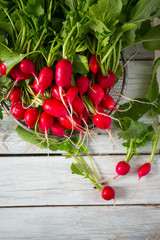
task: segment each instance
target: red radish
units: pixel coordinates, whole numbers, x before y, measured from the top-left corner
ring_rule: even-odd
[[[15,87],[10,94],[9,97],[12,103],[12,105],[13,107],[14,103],[18,102],[20,100],[21,92],[21,88],[17,87]]]
[[[43,112],[43,114],[42,112],[39,119],[39,123],[38,125],[41,131],[47,131],[53,126],[54,122],[54,117],[47,114],[48,113]]]
[[[90,70],[94,73],[97,73],[99,69],[99,65],[96,59],[96,58],[95,54],[92,54],[89,59],[89,66]]]
[[[10,75],[13,80],[16,80],[16,76],[17,77],[15,72],[16,66],[12,68],[9,72]]]
[[[84,76],[79,76],[81,77],[78,77],[76,81],[76,85],[78,89],[79,94],[82,100],[82,98],[83,94],[87,92],[88,88],[89,88],[90,82],[88,78]]]
[[[84,108],[82,114],[81,118],[82,116],[82,120],[83,120],[87,123],[89,123],[89,114],[86,109],[87,108]]]
[[[52,98],[62,102],[62,100],[60,95],[59,88],[56,84],[53,84],[51,87]],[[65,95],[66,97],[66,93],[64,89],[63,88],[62,93],[63,97],[66,104],[67,106],[67,101]]]
[[[139,179],[138,180],[142,179],[140,178],[142,177],[148,174],[149,174],[149,173],[151,169],[151,164],[150,163],[146,163],[144,164],[139,168],[138,173]]]
[[[25,113],[24,118],[26,124],[30,129],[30,127],[34,127],[38,118],[39,114],[39,110],[35,108],[31,108],[27,109]]]
[[[78,88],[74,86],[72,87],[70,87],[67,92],[66,94],[66,98],[69,105],[72,106],[72,104],[74,100],[78,94]]]
[[[42,94],[42,96],[44,100],[44,90],[41,90],[41,88],[39,87],[39,85],[37,85],[37,81],[36,80],[33,82],[33,84],[32,84],[32,90],[33,90],[33,92],[35,93],[35,95],[37,95],[36,93],[40,94],[39,93]],[[35,93],[35,92],[37,92]]]
[[[24,73],[20,70],[19,65],[16,65],[14,69],[14,74],[15,72],[16,77],[14,85],[15,85],[21,80],[25,80],[30,78],[31,74]]]
[[[109,69],[107,76],[103,76],[101,70],[99,70],[97,74],[97,81],[101,86],[101,87],[105,89],[110,88],[114,85],[116,78],[115,79],[115,74],[111,71]]]
[[[58,118],[61,117],[67,117],[68,115],[67,111],[64,105],[60,102],[54,99],[48,99],[44,101],[43,105],[43,109],[46,113],[50,115]]]
[[[118,176],[121,175],[126,175],[130,170],[130,166],[127,162],[123,161],[121,161],[117,164],[116,169],[116,173],[117,171]]]
[[[27,59],[23,59],[20,64],[20,69],[23,73],[30,74],[32,74],[37,80],[37,77],[34,72],[35,70],[35,66],[33,62],[31,61],[33,60]]]
[[[7,68],[6,67],[3,63],[4,62],[1,62],[0,67],[0,77],[3,75],[7,74],[6,73]]]
[[[104,92],[103,88],[99,85],[98,84],[94,84],[90,87],[89,88],[87,94],[90,99],[95,106],[96,111],[97,110],[98,104],[103,100],[104,96]]]
[[[101,194],[103,199],[105,200],[109,200],[114,199],[115,202],[115,192],[113,188],[109,186],[105,186],[102,191]]]
[[[14,118],[18,120],[23,120],[24,118],[24,114],[25,116],[26,108],[25,110],[22,106],[22,102],[17,102],[19,103],[15,103],[11,108],[11,112]]]
[[[113,98],[109,95],[105,95],[102,101],[101,100],[101,105],[104,109],[109,110],[110,110],[114,109],[118,111],[118,109],[114,107],[115,103]]]
[[[100,113],[98,113],[94,115],[92,121],[93,119],[93,123],[96,124],[94,125],[100,129],[104,130],[106,129],[110,129],[111,127],[112,120],[111,120],[110,116],[106,114],[104,115]]]
[[[72,104],[73,110],[74,112],[80,116],[82,116],[83,111],[84,109],[84,105],[81,99],[77,96],[76,96]]]
[[[70,118],[66,117],[61,117],[58,119],[61,125],[65,128],[72,130],[77,130],[81,132],[82,132],[81,128],[82,122],[80,118],[75,115],[72,116],[72,121]]]
[[[51,131],[57,136],[66,136],[65,133],[66,128],[65,128],[57,121],[55,121],[53,125],[52,127],[51,125]]]
[[[72,85],[71,84],[72,77],[71,79],[72,71],[72,65],[70,61],[66,59],[61,59],[57,64],[55,72],[55,80],[58,87],[62,88],[65,87],[63,88],[70,86],[68,85]]]
[[[40,72],[38,78],[38,85],[37,83],[39,91],[41,92],[47,89],[51,84],[53,80],[54,74],[52,68],[51,68],[47,66],[48,67],[44,67]]]

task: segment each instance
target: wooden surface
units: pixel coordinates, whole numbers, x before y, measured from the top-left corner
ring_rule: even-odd
[[[122,239],[160,240],[160,227],[159,229],[160,218],[160,154],[156,155],[155,160],[153,164],[151,173],[140,181],[136,195],[134,196],[137,180],[137,170],[141,164],[148,161],[151,145],[140,149],[140,157],[134,157],[131,163],[131,170],[129,175],[113,180],[115,173],[115,167],[118,162],[125,159],[125,149],[122,145],[122,140],[118,139],[117,134],[118,130],[113,125],[112,132],[112,139],[109,140],[107,134],[93,136],[93,140],[89,140],[88,148],[91,155],[97,168],[102,181],[114,187],[116,194],[116,206],[113,211],[113,201],[107,202],[101,199],[100,192],[94,189],[91,183],[87,180],[71,173],[70,165],[73,159],[65,159],[65,154],[59,151],[50,153],[49,158],[46,151],[23,141],[15,134],[16,124],[12,119],[5,115],[3,120],[0,123],[0,239],[11,239],[55,240],[59,239],[64,240],[83,240],[92,239],[96,240],[117,239]],[[151,77],[151,73],[153,64],[153,53],[147,52],[138,46],[138,53],[128,65],[128,81],[127,90],[125,95],[131,98],[144,96]],[[128,59],[137,49],[133,48],[125,53]],[[145,118],[145,122],[151,122],[150,118]],[[86,156],[85,161],[89,164]]]

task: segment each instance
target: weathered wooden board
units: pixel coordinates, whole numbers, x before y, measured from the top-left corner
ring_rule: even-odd
[[[74,159],[66,159],[62,156],[52,157],[24,157],[0,157],[0,167],[1,171],[0,178],[0,206],[10,206],[53,205],[71,205],[112,204],[113,201],[106,202],[101,198],[99,190],[95,190],[89,180],[82,177],[71,173],[70,166],[73,160]],[[160,194],[160,160],[160,155],[157,155],[153,164],[151,173],[147,176],[141,179],[138,190],[135,197],[133,197],[138,179],[137,172],[140,165],[150,160],[148,156],[143,155],[135,158],[131,162],[131,172],[126,176],[120,177],[115,180],[112,179],[116,175],[115,170],[115,166],[119,161],[124,160],[123,156],[112,155],[108,156],[100,156],[93,157],[96,167],[103,182],[105,179],[105,184],[114,187],[116,194],[116,200],[117,204],[159,204]],[[89,164],[88,158],[85,158],[86,162]]]
[[[137,239],[146,240],[160,240],[160,230],[159,226],[160,218],[160,208],[152,206],[144,207],[146,206],[117,206],[113,212],[108,217],[107,215],[111,209],[111,207],[101,206],[89,206],[74,207],[61,207],[27,208],[0,209],[0,239],[5,240],[16,240],[20,239],[27,240],[27,239],[34,240],[76,240],[104,240],[108,239],[113,240],[119,239],[120,240],[133,240]]]
[[[134,54],[134,57],[130,60],[134,61],[132,60],[145,60],[143,59],[150,60],[148,59],[153,60],[154,58],[154,52],[150,51],[147,50],[143,48],[142,44],[136,44],[138,45],[127,48],[124,52],[127,59],[130,59]]]
[[[0,121],[0,154],[11,154],[16,153],[14,154],[27,153],[46,153],[46,150],[42,150],[34,146],[23,141],[16,135],[15,131],[17,124],[10,118],[4,116],[4,120]],[[141,61],[139,62],[130,62],[128,65],[128,81],[126,93],[125,95],[131,98],[140,97],[144,97],[147,89],[147,87],[151,78],[151,73],[153,62],[151,61]],[[108,142],[107,134],[102,136],[95,136],[94,141],[90,140],[88,146],[89,152],[96,153],[125,153],[125,149],[122,146],[122,141],[117,138],[117,130],[113,126],[112,133],[112,138],[114,139]],[[150,150],[150,146],[141,150],[139,151],[143,152],[147,152]],[[151,121],[150,119],[146,119],[146,121]]]

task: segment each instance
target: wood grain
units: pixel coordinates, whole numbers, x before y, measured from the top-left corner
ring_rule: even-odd
[[[137,239],[146,240],[160,240],[160,234],[159,224],[160,220],[160,208],[152,206],[147,207],[143,206],[117,206],[113,212],[108,217],[107,214],[111,211],[112,207],[100,206],[90,206],[72,207],[67,207],[24,208],[2,209],[0,211],[0,239],[5,240],[21,240],[19,239],[28,240],[26,239],[35,240],[87,240],[104,240],[108,239],[113,240],[133,240]]]
[[[1,171],[0,178],[0,206],[16,206],[61,205],[83,205],[112,204],[113,201],[106,202],[101,197],[99,190],[95,190],[89,180],[85,179],[81,176],[71,174],[70,166],[73,160],[74,159],[64,159],[66,158],[61,156],[53,157],[29,157],[0,157],[0,167]],[[160,158],[159,154],[155,157],[155,161],[152,166],[152,171],[148,176],[141,179],[138,190],[135,197],[133,197],[138,179],[137,172],[140,165],[148,161],[149,161],[149,156],[143,155],[138,157],[134,157],[130,164],[131,164],[131,172],[126,176],[117,178],[116,180],[112,180],[115,175],[115,166],[119,161],[124,160],[123,156],[112,155],[110,156],[100,156],[93,157],[94,162],[101,178],[105,185],[110,185],[115,189],[116,195],[116,200],[117,204],[159,204],[160,194],[160,177],[159,170]],[[90,165],[88,158],[85,158],[86,162]]]

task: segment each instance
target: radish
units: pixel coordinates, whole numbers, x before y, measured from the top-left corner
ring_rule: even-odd
[[[84,76],[79,76],[81,77],[78,77],[76,81],[76,85],[78,89],[79,94],[82,100],[83,93],[84,95],[87,91],[89,87],[90,83],[89,79],[88,78]]]
[[[30,127],[34,127],[38,118],[39,114],[39,110],[35,108],[31,108],[27,109],[25,113],[24,118],[26,124],[30,129]]]
[[[77,96],[76,96],[72,104],[73,110],[74,112],[80,116],[82,116],[82,114],[84,110],[84,105],[81,99]]]
[[[103,88],[99,85],[98,84],[94,84],[90,87],[89,88],[87,94],[90,99],[95,106],[96,111],[97,110],[98,104],[103,100],[104,96],[104,92]]]
[[[20,64],[20,69],[23,73],[30,74],[32,74],[37,80],[37,77],[35,73],[34,74],[35,69],[35,66],[33,62],[31,61],[33,60],[27,59],[23,59]]]
[[[70,118],[66,117],[61,117],[58,119],[61,125],[65,128],[72,130],[77,130],[81,132],[82,132],[81,128],[82,122],[80,118],[75,115],[72,116],[73,119],[71,120]]]
[[[1,62],[0,67],[0,77],[3,75],[7,74],[6,73],[7,68],[6,67],[3,63],[4,62]]]
[[[55,121],[53,125],[51,127],[51,131],[57,136],[66,136],[65,133],[66,128],[65,128],[57,121]]]
[[[110,88],[114,85],[116,78],[115,79],[115,74],[111,71],[109,69],[107,76],[103,76],[101,70],[99,70],[97,74],[97,78],[96,79],[99,84],[100,86],[101,84],[101,87],[105,89]]]
[[[33,83],[31,88],[32,88],[33,92],[35,93],[35,95],[37,95],[36,93],[38,93],[38,97],[40,93],[42,95],[42,98],[44,99],[44,90],[41,90],[41,88],[39,87],[39,85],[37,85],[37,81],[36,80]],[[37,92],[35,93],[35,92]]]
[[[66,94],[66,98],[68,103],[71,108],[72,106],[72,104],[74,100],[78,94],[78,88],[74,86],[72,87],[70,87],[67,92]]]
[[[130,170],[130,166],[127,162],[123,161],[121,161],[117,164],[116,169],[116,173],[117,171],[118,176],[121,175],[126,175]]]
[[[25,80],[30,78],[31,74],[23,73],[20,69],[19,65],[20,64],[16,65],[14,69],[14,74],[15,72],[16,77],[15,81],[14,86],[21,80]]]
[[[60,96],[59,87],[55,84],[54,83],[51,87],[51,96],[52,98],[62,102],[62,100]],[[63,88],[62,93],[63,97],[66,104],[67,106],[66,93],[66,92]]]
[[[15,103],[17,102],[20,101],[21,93],[21,89],[19,87],[15,87],[10,94],[9,97],[12,103],[11,108],[14,104]]]
[[[112,121],[110,116],[106,114],[98,113],[94,115],[92,119],[94,124],[96,124],[94,125],[100,129],[104,130],[106,129],[110,129],[111,127],[111,125]]]
[[[149,173],[151,169],[151,164],[150,163],[146,163],[144,164],[139,168],[138,173],[139,178],[138,179],[138,180],[142,179],[140,178],[146,175],[149,174]]]
[[[40,72],[38,78],[38,85],[37,83],[39,91],[40,93],[41,91],[41,93],[48,88],[51,84],[53,80],[54,74],[52,68],[51,68],[47,66],[48,67],[44,67]]]
[[[25,116],[26,108],[25,110],[22,106],[22,102],[19,102],[15,104],[11,107],[11,110],[10,110],[14,118],[18,120],[23,120],[24,118],[24,114]]]
[[[62,88],[65,87],[63,88],[70,86],[68,85],[72,85],[71,84],[72,77],[71,79],[72,71],[72,65],[70,61],[66,59],[61,59],[57,64],[55,72],[55,80],[58,87]]]
[[[90,69],[94,74],[98,72],[99,68],[100,68],[98,62],[97,62],[95,54],[92,54],[89,59],[89,67]]]
[[[109,95],[105,95],[102,101],[101,100],[101,105],[104,109],[109,110],[110,110],[114,109],[118,111],[118,109],[114,107],[115,103],[113,98]]]
[[[115,201],[115,192],[113,188],[109,186],[105,186],[102,191],[101,194],[103,199],[108,200],[114,199],[114,203]]]
[[[39,122],[38,127],[39,127],[41,131],[45,131],[46,132],[53,126],[54,122],[54,117],[49,115],[45,112],[41,113],[39,120]]]
[[[9,71],[9,75],[11,76],[12,80],[16,80],[16,73],[15,72],[16,66],[14,67]]]
[[[89,123],[90,119],[89,118],[89,114],[86,109],[87,108],[84,108],[82,114],[82,116],[81,116],[83,120],[87,123]]]
[[[67,111],[64,105],[60,102],[54,99],[48,99],[44,101],[43,105],[43,109],[46,113],[50,115],[58,118],[61,117],[67,117],[68,115]]]

